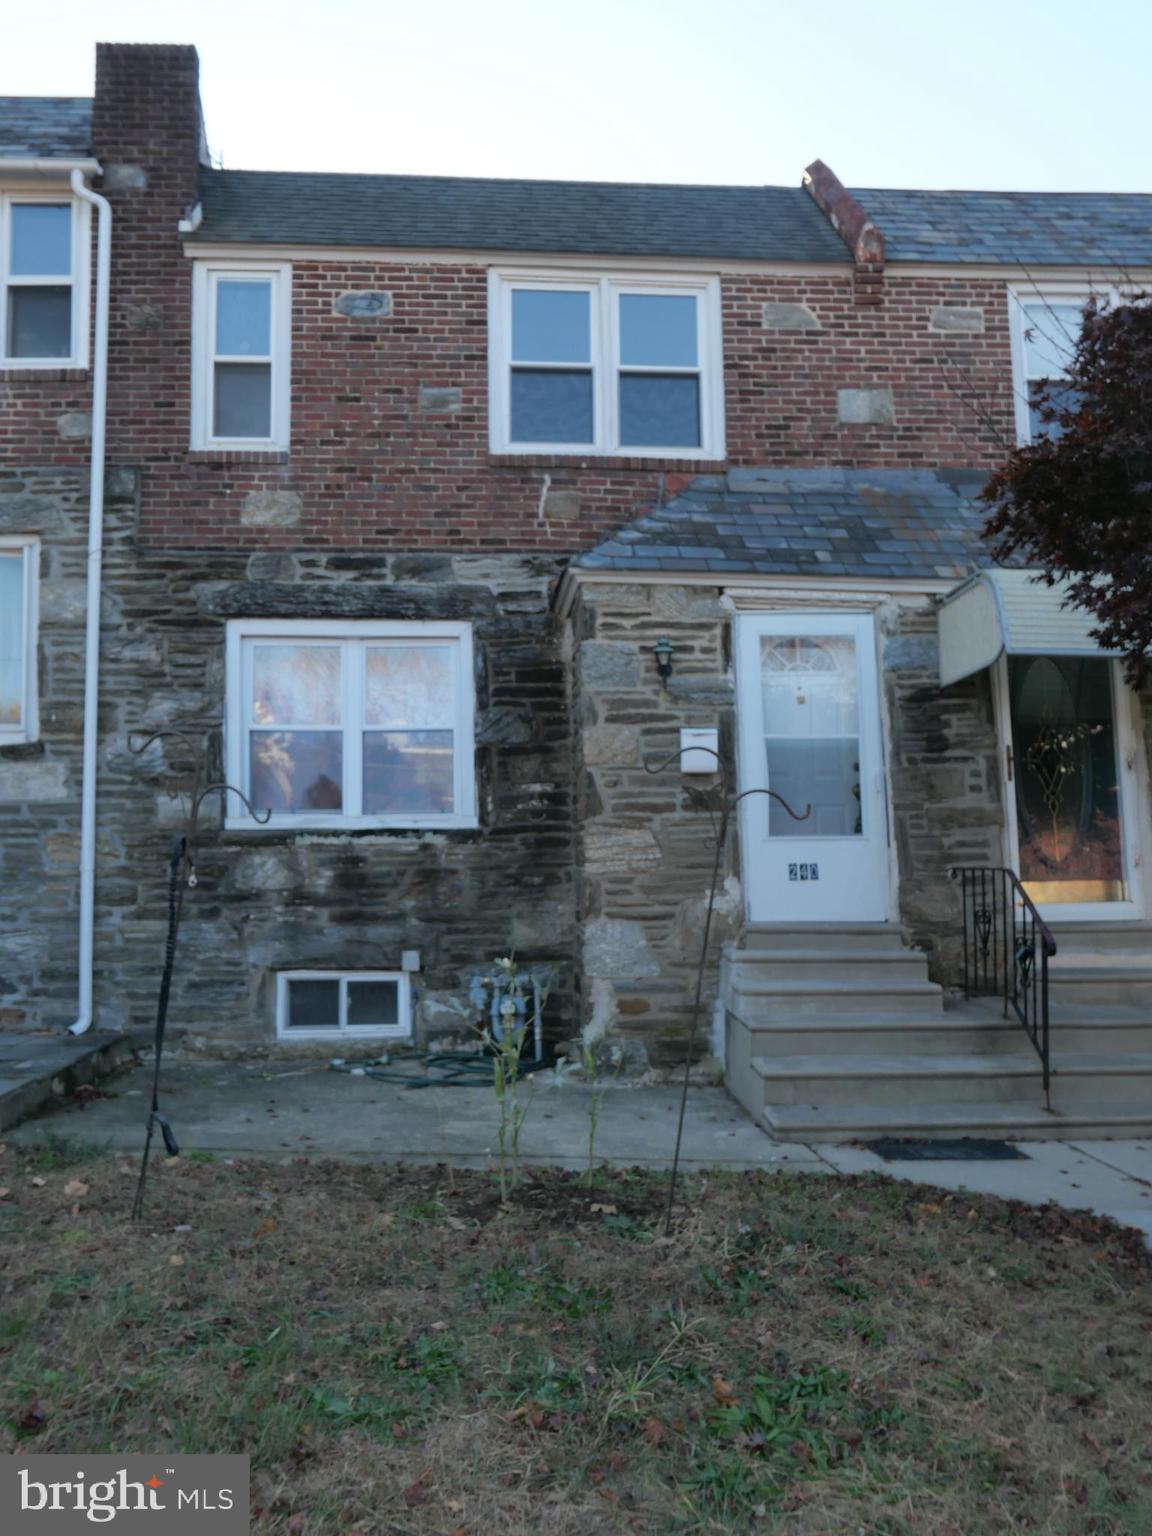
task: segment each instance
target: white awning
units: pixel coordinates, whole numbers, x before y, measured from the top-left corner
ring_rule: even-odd
[[[1037,579],[1037,571],[1025,569],[991,569],[970,578],[942,600],[938,615],[940,683],[945,687],[994,664],[1001,655],[1105,656],[1090,632],[1097,621],[1083,608],[1066,604],[1068,588],[1064,582],[1052,587]]]

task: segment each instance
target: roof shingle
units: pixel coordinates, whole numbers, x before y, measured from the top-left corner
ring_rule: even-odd
[[[89,98],[59,97],[0,97],[0,158],[29,158],[82,157],[91,153],[91,123],[92,103]]]

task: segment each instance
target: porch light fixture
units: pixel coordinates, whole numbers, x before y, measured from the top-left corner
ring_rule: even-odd
[[[672,659],[675,652],[675,648],[666,635],[662,635],[651,649],[656,661],[657,672],[662,685],[666,688],[672,673]]]

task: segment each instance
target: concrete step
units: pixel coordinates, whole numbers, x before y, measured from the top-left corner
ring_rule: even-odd
[[[778,979],[783,981],[834,980],[850,984],[857,980],[872,981],[891,978],[927,980],[927,958],[921,952],[901,947],[870,948],[830,947],[822,949],[767,948],[733,953],[729,957],[732,978],[735,985]]]
[[[74,1037],[62,1031],[58,1034],[0,1034],[0,1131],[7,1129],[80,1086],[96,1081],[130,1062],[134,1054],[131,1041],[122,1035],[95,1033]]]
[[[929,1139],[965,1136],[989,1138],[1063,1140],[1143,1137],[1152,1134],[1152,1109],[1151,1105],[1118,1107],[1109,1101],[1083,1103],[1072,1109],[1058,1107],[1049,1112],[1037,1098],[1025,1097],[995,1103],[981,1102],[906,1103],[886,1106],[866,1104],[821,1107],[767,1105],[758,1117],[767,1133],[780,1141],[846,1142],[881,1136],[910,1136]]]
[[[1145,922],[1070,922],[1059,921],[1048,924],[1057,943],[1059,955],[1081,952],[1098,953],[1104,950],[1115,950],[1140,953],[1152,959],[1152,926]]]
[[[886,1011],[848,1016],[815,1016],[803,1019],[763,1020],[754,1024],[729,1011],[729,1036],[739,1031],[746,1034],[751,1055],[784,1056],[855,1056],[873,1053],[880,1055],[949,1055],[1020,1051],[1025,1038],[1018,1022],[1007,1023],[998,1017],[958,1015],[947,1009],[941,1013],[894,1016]]]
[[[904,930],[897,924],[837,924],[797,923],[793,924],[749,924],[744,929],[739,948],[744,951],[780,949],[793,951],[806,950],[820,952],[851,949],[864,951],[885,949],[895,951],[909,948]]]
[[[804,1056],[751,1057],[751,1073],[762,1078],[765,1105],[830,1107],[867,1101],[869,1106],[1002,1101],[1043,1095],[1039,1058],[1032,1050],[986,1054],[880,1056],[876,1054],[840,1057]],[[1069,1111],[1087,1102],[1142,1109],[1152,1119],[1152,1054],[1129,1055],[1068,1053],[1052,1069],[1052,1102]]]
[[[943,1011],[943,992],[938,986],[922,978],[905,979],[882,977],[875,980],[855,978],[844,980],[815,977],[805,980],[780,980],[742,976],[729,984],[728,1007],[749,1024],[795,1019],[847,1017],[863,1014],[928,1015]]]
[[[1090,1008],[1116,1006],[1146,1008],[1152,1017],[1152,956],[1120,949],[1103,949],[1095,953],[1077,952],[1057,955],[1048,968],[1050,1001],[1064,1011],[1073,1010],[1081,1013]]]

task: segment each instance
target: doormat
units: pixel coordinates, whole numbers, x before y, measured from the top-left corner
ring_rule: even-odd
[[[858,1144],[887,1161],[979,1160],[984,1161],[1027,1159],[1028,1155],[1013,1144],[1000,1140],[965,1138],[946,1140],[881,1138]]]

